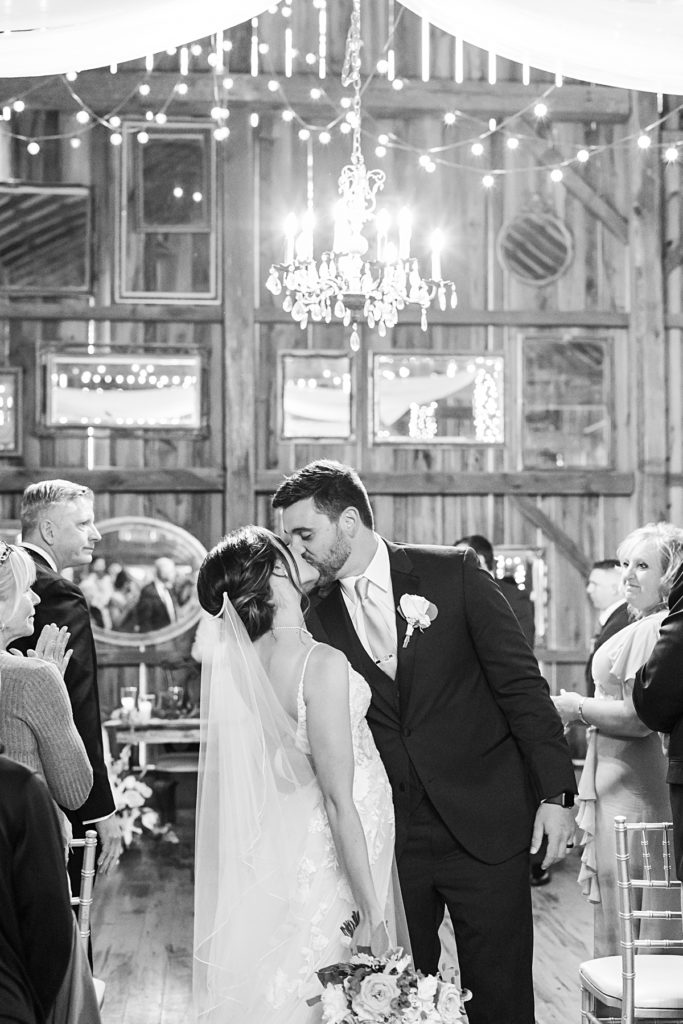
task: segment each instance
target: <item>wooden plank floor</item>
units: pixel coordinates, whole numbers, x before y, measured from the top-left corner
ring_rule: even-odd
[[[98,880],[93,910],[93,928],[96,975],[107,983],[102,1024],[188,1024],[192,1021],[191,998],[192,893],[193,887],[193,812],[179,810],[176,831],[180,840],[178,846],[148,839],[125,854],[115,877]],[[532,890],[536,933],[535,980],[538,1024],[580,1024],[577,965],[592,953],[592,911],[583,899],[576,883],[580,853],[577,849],[555,870],[550,885]]]

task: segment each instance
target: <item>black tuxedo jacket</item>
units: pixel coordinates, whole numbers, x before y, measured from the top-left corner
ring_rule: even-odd
[[[398,854],[406,840],[410,813],[411,781],[415,774],[451,832],[470,853],[486,863],[499,863],[529,846],[533,818],[541,798],[576,789],[573,767],[561,724],[536,661],[507,602],[488,573],[479,568],[475,553],[451,548],[388,544],[395,606],[403,594],[422,595],[436,606],[439,614],[424,632],[415,631],[404,648],[407,623],[397,611],[398,665],[396,681],[390,679],[365,651],[354,629],[338,584],[310,608],[309,623],[315,637],[343,651],[373,689],[368,720],[394,792]]]
[[[633,693],[633,699],[637,714],[649,728],[669,734],[669,755],[667,781],[671,787],[671,800],[674,813],[674,840],[677,853],[677,870],[679,879],[683,880],[683,567],[678,572],[669,600],[669,613],[662,623],[658,640],[647,662],[637,673]]]
[[[51,623],[68,627],[71,634],[69,645],[74,651],[65,673],[65,681],[71,704],[75,725],[82,739],[93,770],[94,779],[92,789],[85,803],[76,812],[66,811],[68,817],[82,823],[111,815],[115,808],[103,753],[101,717],[97,684],[97,669],[96,652],[87,603],[79,587],[53,570],[37,552],[27,548],[36,565],[37,578],[32,588],[40,598],[40,604],[36,605],[34,632],[32,636],[22,638],[11,645],[23,651],[33,648],[44,626]]]
[[[607,640],[633,621],[630,615],[627,603],[623,601],[610,615],[597,634],[593,639],[591,651],[585,667],[585,675],[588,693],[592,694],[594,690],[594,684],[592,676],[592,663],[595,653]]]

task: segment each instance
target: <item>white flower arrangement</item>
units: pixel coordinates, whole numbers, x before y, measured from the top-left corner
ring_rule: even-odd
[[[321,997],[323,1024],[466,1024],[467,1020],[464,1004],[471,996],[470,992],[434,975],[424,976],[413,968],[411,958],[399,948],[381,957],[375,957],[367,953],[356,953],[349,961],[332,965],[317,972],[324,989]]]
[[[118,759],[109,759],[108,774],[117,813],[122,825],[122,839],[126,849],[132,845],[136,836],[147,834],[162,838],[165,842],[178,843],[178,838],[169,823],[162,824],[158,811],[145,805],[153,795],[153,790],[144,780],[144,773],[136,772],[130,766],[132,747],[128,745],[122,748]]]

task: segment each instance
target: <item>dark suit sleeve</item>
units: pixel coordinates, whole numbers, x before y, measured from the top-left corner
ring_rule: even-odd
[[[633,693],[633,699],[637,714],[650,729],[670,733],[683,719],[683,585],[679,584],[677,600],[673,603],[669,614],[663,621],[658,640],[647,662],[637,673]]]
[[[69,645],[74,651],[64,675],[77,731],[83,740],[93,771],[93,785],[87,800],[75,813],[83,824],[112,814],[115,808],[105,762],[102,741],[102,730],[97,681],[96,655],[88,606],[78,586],[55,574],[37,581],[36,589],[42,599],[36,610],[33,638],[15,645],[23,650],[33,646],[44,625],[55,622],[60,627],[67,626],[71,634]]]
[[[575,775],[561,720],[550,697],[548,685],[540,673],[537,661],[526,642],[516,617],[491,577],[477,566],[475,556],[468,552],[464,560],[463,586],[468,628],[486,680],[524,759],[536,796],[539,800],[565,791],[576,792]]]
[[[20,784],[20,822],[12,867],[18,920],[20,924],[26,968],[36,995],[45,1014],[51,1008],[67,969],[73,932],[72,913],[69,900],[61,838],[52,801],[42,781],[33,775],[27,775]]]

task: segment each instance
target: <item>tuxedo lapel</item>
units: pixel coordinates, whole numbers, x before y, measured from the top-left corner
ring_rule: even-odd
[[[340,585],[336,583],[328,595],[315,604],[314,609],[331,645],[345,653],[353,668],[363,676],[371,687],[376,704],[382,705],[395,716],[398,709],[398,704],[396,683],[378,667],[363,646],[356,632],[341,592]]]
[[[387,542],[390,563],[392,587],[396,613],[398,665],[396,679],[404,718],[408,707],[412,687],[417,637],[415,632],[405,647],[404,644],[407,631],[407,621],[398,610],[401,598],[405,594],[420,594],[420,579],[414,571],[412,563],[404,549]]]

